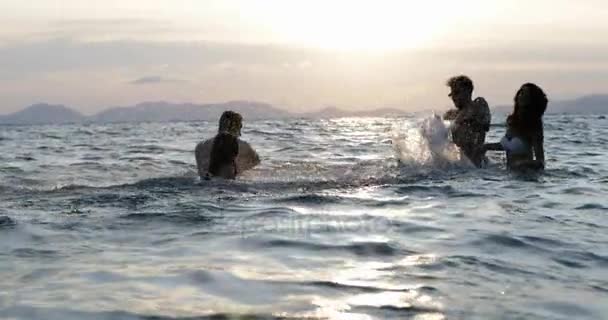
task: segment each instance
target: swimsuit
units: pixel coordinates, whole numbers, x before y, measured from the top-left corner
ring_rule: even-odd
[[[504,150],[513,155],[524,155],[529,153],[529,147],[527,143],[523,140],[516,136],[506,135],[501,139],[500,143],[504,149]]]

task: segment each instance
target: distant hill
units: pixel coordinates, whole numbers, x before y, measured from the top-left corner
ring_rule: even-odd
[[[231,110],[241,113],[245,119],[250,120],[270,119],[303,118],[317,119],[324,118],[391,116],[400,116],[410,113],[402,110],[386,108],[382,109],[372,109],[364,111],[350,111],[332,107],[328,107],[317,111],[305,113],[291,113],[277,108],[269,104],[251,101],[232,101],[224,103],[212,104],[172,103],[161,101],[157,102],[145,102],[132,106],[116,107],[108,109],[92,116],[85,116],[74,110],[62,105],[55,105],[43,103],[30,106],[20,111],[7,115],[0,115],[0,124],[57,124],[87,122],[155,122],[174,121],[207,120],[216,121],[225,110]],[[590,95],[575,99],[550,102],[547,113],[572,113],[603,114],[608,113],[608,95]],[[499,106],[493,108],[493,112],[506,114],[512,111],[512,106]]]
[[[245,119],[250,120],[300,118],[328,118],[400,115],[406,112],[395,109],[380,109],[365,111],[348,111],[332,107],[326,108],[319,111],[307,113],[292,113],[276,108],[269,104],[250,101],[232,101],[224,103],[212,104],[172,103],[160,101],[158,102],[144,102],[133,106],[115,107],[105,110],[97,114],[87,117],[65,106],[45,104],[39,104],[30,106],[21,111],[5,116],[0,116],[0,124],[54,124],[88,122],[106,123],[121,122],[151,122],[205,120],[216,121],[224,111],[231,110],[241,113]]]
[[[106,123],[121,122],[154,122],[175,121],[208,120],[216,121],[224,111],[231,110],[241,113],[246,120],[290,118],[294,115],[265,103],[246,101],[234,101],[216,104],[193,104],[189,103],[179,104],[160,101],[162,102],[144,102],[134,106],[116,107],[108,109],[92,116],[85,116],[67,107],[61,105],[39,104],[30,106],[22,110],[8,115],[0,116],[0,124],[56,124],[90,122]]]
[[[550,102],[548,110],[552,112],[563,113],[608,113],[608,95],[590,95],[571,100],[558,101],[554,103]]]
[[[84,120],[85,116],[69,108],[62,105],[53,105],[41,103],[30,106],[20,111],[8,115],[0,116],[0,123],[5,124],[53,124],[76,123]]]
[[[568,113],[591,114],[603,114],[608,113],[608,95],[589,95],[574,99],[558,101],[550,101],[547,109],[547,113]],[[495,111],[503,113],[511,113],[513,106],[499,106],[492,109]]]
[[[151,122],[174,121],[197,120],[217,120],[225,110],[232,110],[241,113],[245,119],[277,119],[290,117],[290,114],[285,111],[275,108],[268,104],[256,102],[244,101],[233,101],[229,102],[216,104],[177,104],[165,102],[145,102],[129,107],[118,107],[109,109],[101,112],[91,117],[90,120],[96,122]]]

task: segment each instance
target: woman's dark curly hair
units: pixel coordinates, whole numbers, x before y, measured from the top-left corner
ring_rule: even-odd
[[[516,131],[520,134],[526,136],[531,136],[532,134],[540,131],[542,133],[543,126],[542,117],[546,110],[548,102],[546,95],[540,87],[532,83],[526,83],[520,87],[514,98],[514,109],[512,114],[508,116],[507,121],[508,127]],[[529,104],[525,105],[520,105],[517,97],[525,91],[528,91],[529,95]]]

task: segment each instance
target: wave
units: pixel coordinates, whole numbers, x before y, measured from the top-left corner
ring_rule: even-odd
[[[34,157],[30,156],[16,156],[15,158],[16,160],[29,161],[36,161],[36,159]]]
[[[471,245],[483,248],[490,251],[503,250],[506,248],[526,250],[541,251],[545,251],[539,247],[521,239],[517,237],[504,234],[490,234],[483,237],[472,242],[471,241]]]
[[[223,313],[217,313],[210,315],[202,316],[180,317],[146,314],[139,314],[126,311],[80,311],[61,308],[52,308],[17,306],[1,309],[3,314],[10,318],[21,319],[51,319],[74,320],[88,319],[95,320],[104,319],[108,320],[112,319],[129,320],[225,320],[238,319],[261,320],[281,320],[290,319],[289,317],[268,315],[250,314],[239,315]],[[302,318],[291,318],[294,320]],[[306,318],[313,320],[316,318]]]
[[[597,203],[589,203],[575,208],[575,210],[593,210],[608,211],[608,207],[605,206]]]
[[[198,210],[188,211],[160,212],[143,212],[131,213],[121,216],[121,219],[132,220],[139,222],[145,220],[146,222],[153,221],[161,221],[175,223],[182,223],[191,226],[198,225],[196,226],[208,225],[212,223],[214,219],[213,217],[209,215],[207,209],[204,207]],[[210,206],[209,208],[213,208],[214,210],[221,211],[222,209]]]
[[[457,255],[445,257],[444,264],[448,267],[458,269],[466,268],[467,266],[482,267],[496,273],[509,275],[518,274],[526,276],[549,278],[554,279],[552,276],[527,270],[522,267],[506,261],[497,259],[486,259],[482,257]],[[487,274],[489,280],[489,276],[492,274]]]
[[[271,239],[258,242],[257,246],[268,249],[269,248],[296,248],[304,250],[317,251],[328,251],[349,252],[352,254],[359,256],[394,256],[399,255],[414,254],[415,252],[409,251],[399,247],[392,243],[382,242],[372,242],[368,241],[364,242],[355,242],[343,245],[331,244],[325,244],[311,241],[284,239]]]
[[[59,251],[53,250],[46,250],[30,248],[20,248],[14,249],[11,253],[15,256],[21,258],[58,258],[63,255]]]

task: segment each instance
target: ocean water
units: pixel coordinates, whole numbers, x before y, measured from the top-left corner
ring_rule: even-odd
[[[549,115],[544,118],[548,168],[542,176],[523,176],[506,173],[502,155],[490,153],[491,164],[483,170],[473,169],[445,139],[445,126],[434,118],[423,117],[245,122],[243,137],[259,151],[263,164],[234,181],[201,181],[196,177],[193,153],[195,143],[214,134],[217,123],[200,122],[0,127],[0,319],[13,319],[319,319],[608,319],[608,121],[597,116]],[[504,132],[504,126],[494,125],[488,141],[496,141]]]

